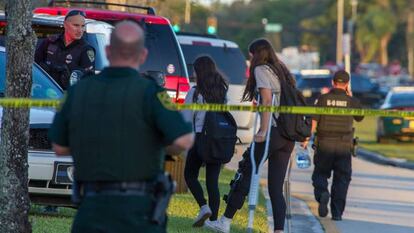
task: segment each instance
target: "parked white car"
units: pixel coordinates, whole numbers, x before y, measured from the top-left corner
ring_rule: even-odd
[[[69,156],[56,156],[51,149],[51,144],[48,139],[47,134],[55,114],[55,110],[51,108],[30,108],[30,122],[28,159],[29,167],[29,194],[32,202],[40,204],[70,205],[71,186],[73,175],[72,158]],[[33,64],[33,78],[32,91],[31,95],[33,99],[61,99],[63,96],[63,91],[49,75],[36,64]],[[6,56],[4,47],[0,47],[0,93],[4,93],[5,87],[5,74]],[[3,112],[0,108],[0,120]]]
[[[56,156],[52,150],[47,135],[48,130],[55,114],[54,109],[46,109],[32,108],[30,114],[30,135],[28,156],[29,170],[29,193],[32,203],[52,205],[58,205],[71,206],[70,198],[73,175],[73,166],[71,156]],[[96,72],[102,70],[108,63],[105,52],[105,47],[109,42],[110,34],[114,27],[107,23],[90,19],[86,19],[84,38],[95,48],[96,53],[95,60]],[[63,91],[45,71],[44,72],[36,63],[33,67],[33,75],[32,98],[45,99],[59,99],[63,97]],[[44,14],[34,14],[32,21],[32,26],[35,31],[38,38],[38,43],[49,35],[63,33],[63,28],[64,16],[56,16]],[[4,93],[5,79],[5,48],[0,46],[0,92]],[[0,11],[0,23],[4,22],[0,27],[0,45],[4,45],[4,37],[5,27],[7,20],[4,13]]]

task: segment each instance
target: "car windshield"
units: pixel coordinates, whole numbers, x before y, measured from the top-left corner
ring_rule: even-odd
[[[331,78],[328,76],[301,76],[303,77],[299,80],[298,81],[297,86],[299,89],[308,88],[318,88],[331,87],[332,85]]]
[[[149,24],[145,24],[146,36],[146,47],[148,50],[148,56],[146,61],[140,68],[140,72],[151,71],[161,71],[170,76],[176,76],[187,77],[185,71],[183,62],[180,58],[181,54],[180,49],[173,33],[169,25]]]
[[[413,102],[414,96],[414,92],[404,92],[402,93],[396,93],[392,94],[388,102],[388,104],[392,107],[390,108],[399,107],[414,107],[414,100]]]
[[[243,84],[246,79],[246,70],[247,68],[245,58],[239,48],[231,48],[211,46],[199,45],[181,45],[187,65],[188,63],[190,66],[188,71],[191,77],[193,72],[192,65],[197,57],[201,55],[207,55],[211,56],[216,63],[218,68],[228,80],[230,84]]]
[[[63,91],[58,87],[56,83],[54,83],[48,75],[35,64],[33,67],[33,74],[32,72],[33,81],[31,93],[31,97],[35,99],[59,99],[63,97]],[[6,68],[6,63],[5,52],[0,52],[0,92],[4,97],[5,89],[6,71],[5,66]]]

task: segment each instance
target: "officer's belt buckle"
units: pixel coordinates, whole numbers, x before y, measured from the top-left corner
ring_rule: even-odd
[[[149,193],[143,190],[137,190],[129,189],[127,190],[102,190],[98,192],[94,191],[85,191],[84,196],[86,197],[99,196],[103,195],[116,196],[145,196],[149,194]]]
[[[84,182],[86,183],[82,184],[83,188],[84,188],[85,192],[95,192],[97,193],[107,191],[115,191],[124,192],[137,191],[149,193],[152,189],[153,185],[151,182]]]

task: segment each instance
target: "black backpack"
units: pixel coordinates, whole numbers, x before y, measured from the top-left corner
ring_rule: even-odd
[[[306,138],[311,136],[312,122],[312,117],[301,114],[290,114],[280,113],[277,122],[277,127],[282,136],[292,141],[303,142]],[[281,87],[280,106],[307,106],[305,99],[301,92],[292,85],[282,78],[279,78]]]
[[[204,162],[209,163],[226,163],[230,161],[234,153],[236,141],[237,141],[237,126],[236,122],[230,112],[206,112],[202,133],[199,137],[199,141],[195,143],[197,143],[197,151],[199,155],[203,158]]]

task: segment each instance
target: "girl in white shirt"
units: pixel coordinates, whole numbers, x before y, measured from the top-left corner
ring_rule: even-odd
[[[265,112],[260,115],[260,124],[259,129],[254,138],[256,144],[255,149],[255,153],[256,163],[261,160],[264,153],[265,141],[270,117],[272,117],[272,125],[270,139],[268,159],[268,182],[269,194],[272,205],[274,225],[274,233],[282,233],[283,231],[286,212],[286,204],[283,195],[283,185],[288,162],[294,146],[294,141],[284,138],[279,132],[277,125],[278,113],[273,113]],[[284,80],[291,85],[295,85],[295,81],[286,67],[278,58],[269,41],[265,39],[257,39],[250,44],[249,49],[251,59],[250,76],[247,82],[243,96],[243,101],[253,101],[259,93],[260,97],[260,105],[272,105],[272,95],[275,95],[275,99],[274,106],[280,106],[280,95],[283,90],[281,89],[280,80]],[[239,163],[239,167],[234,184],[227,199],[227,206],[224,214],[213,228],[217,231],[226,233],[230,231],[230,223],[237,210],[241,208],[249,191],[251,175],[250,148],[249,147],[243,155],[243,160]]]
[[[219,176],[222,164],[218,162],[209,160],[208,158],[203,158],[198,151],[198,145],[205,142],[202,141],[200,135],[203,129],[204,121],[206,115],[204,111],[184,111],[183,114],[187,121],[192,121],[196,135],[195,143],[188,153],[187,156],[184,175],[187,185],[200,207],[200,211],[193,224],[193,227],[201,227],[205,224],[208,225],[214,223],[217,219],[220,201],[220,195],[218,183]],[[186,96],[185,103],[225,103],[228,86],[229,85],[217,69],[214,61],[208,56],[201,56],[196,59],[193,65],[196,77],[196,86],[191,89]],[[198,179],[199,171],[204,163],[206,167],[206,184],[208,195],[208,205],[204,195],[203,190]]]

